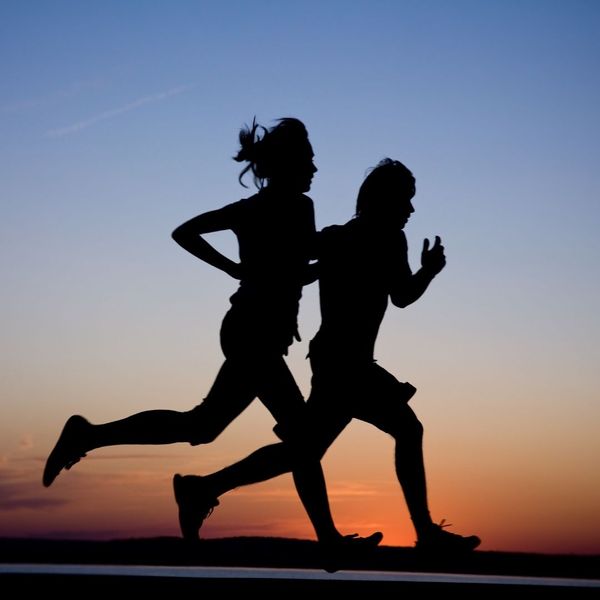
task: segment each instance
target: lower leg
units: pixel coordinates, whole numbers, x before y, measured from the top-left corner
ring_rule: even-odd
[[[234,420],[252,401],[256,394],[251,382],[252,377],[239,361],[226,359],[219,371],[215,380],[203,402],[189,411],[183,412],[168,410],[151,410],[138,413],[123,419],[99,425],[92,425],[87,436],[88,450],[108,446],[129,444],[148,445],[158,445],[185,442],[195,445],[212,442],[230,422]]]
[[[418,432],[403,433],[396,436],[395,461],[396,471],[417,536],[423,535],[432,525],[432,520],[429,512],[425,471],[422,444],[422,433],[420,428]]]
[[[294,463],[287,445],[283,443],[277,443],[262,448],[254,452],[244,459],[217,472],[196,479],[198,487],[202,487],[209,494],[217,497],[237,487],[265,481],[290,471]],[[294,479],[300,498],[315,529],[318,538],[323,539],[341,536],[336,529],[331,515],[326,489],[326,484],[319,460],[309,464],[303,464],[293,470]]]
[[[219,496],[237,487],[265,481],[290,471],[291,467],[291,459],[286,447],[283,443],[276,443],[259,449],[240,461],[208,476],[199,477],[198,481],[202,480],[202,485],[215,495]]]
[[[294,462],[295,467],[293,473],[294,479],[299,496],[310,519],[320,544],[322,554],[323,568],[329,572],[334,572],[343,567],[347,560],[369,552],[381,542],[383,536],[380,532],[376,532],[367,537],[362,538],[355,534],[345,536],[339,533],[333,521],[330,508],[323,471],[319,460],[315,459],[314,455]]]
[[[121,420],[99,425],[93,425],[79,415],[74,415],[68,419],[53,449],[47,459],[43,474],[43,485],[49,487],[63,469],[69,469],[91,450],[106,446],[126,444],[163,444],[190,441],[190,422],[189,413],[164,410],[142,412]]]
[[[332,518],[323,471],[319,461],[307,461],[300,466],[296,466],[293,472],[294,481],[300,498],[320,542],[335,541],[343,537],[336,528]]]
[[[214,507],[219,505],[219,496],[239,486],[260,482],[277,476],[290,471],[292,462],[287,448],[282,442],[261,448],[242,460],[213,474],[204,477],[191,475],[183,476],[176,474],[173,480],[174,493],[179,512],[179,523],[183,538],[191,541],[199,539],[199,531],[205,519],[211,514]]]
[[[90,426],[88,438],[89,450],[106,446],[130,444],[147,445],[158,445],[185,442],[195,445],[212,442],[252,401],[256,395],[253,382],[253,375],[243,361],[226,359],[219,371],[215,380],[203,402],[188,412],[181,412],[170,410],[151,410],[138,413],[126,418],[104,424]]]
[[[99,425],[90,425],[86,438],[87,450],[108,446],[131,444],[142,445],[159,445],[190,441],[190,424],[189,413],[169,410],[151,410],[138,413],[123,419]]]
[[[292,460],[288,446],[282,442],[261,448],[244,459],[217,472],[203,477],[186,478],[186,485],[192,493],[194,487],[204,496],[217,497],[237,487],[265,481],[290,471],[293,464],[297,465],[299,460]],[[320,541],[338,539],[342,537],[336,528],[331,515],[323,472],[319,460],[308,463],[303,462],[293,470],[295,484],[304,507],[314,527],[317,536]]]
[[[429,514],[422,446],[422,429],[419,423],[419,427],[396,438],[396,469],[417,535],[417,547],[423,550],[433,552],[452,552],[473,551],[480,543],[480,539],[476,536],[465,536],[445,531],[442,524],[434,524]]]

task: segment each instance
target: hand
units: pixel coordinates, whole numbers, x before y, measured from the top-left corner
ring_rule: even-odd
[[[445,267],[446,261],[444,252],[444,248],[441,244],[441,238],[436,235],[434,245],[429,249],[429,240],[427,237],[423,243],[423,247],[421,255],[421,262],[422,268],[435,276]]]

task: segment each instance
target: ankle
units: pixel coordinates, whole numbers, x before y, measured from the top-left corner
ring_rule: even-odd
[[[334,544],[339,542],[344,539],[344,536],[336,530],[334,529],[325,531],[317,532],[317,538],[320,543],[325,544]]]
[[[432,534],[437,528],[436,524],[430,519],[425,519],[418,522],[413,520],[413,525],[418,538],[425,537]]]
[[[195,476],[195,480],[197,485],[202,488],[203,491],[217,498],[223,494],[234,488],[226,486],[225,482],[219,481],[219,477],[216,475],[208,475],[206,476]]]

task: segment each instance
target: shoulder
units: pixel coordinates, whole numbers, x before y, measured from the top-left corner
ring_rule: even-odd
[[[325,240],[337,237],[342,233],[345,226],[336,224],[325,227],[318,234]]]
[[[301,203],[307,206],[313,207],[314,204],[312,199],[308,196],[302,193],[299,197]]]
[[[259,194],[254,194],[252,196],[240,199],[224,206],[221,210],[233,213],[244,212],[242,211],[251,210],[259,201]]]
[[[324,228],[323,231],[328,233],[325,234],[332,237],[352,237],[358,234],[358,231],[356,219],[352,219],[344,224],[334,224]]]
[[[343,225],[335,224],[324,228],[318,232],[318,241],[320,249],[325,251],[334,248],[338,247],[346,241],[351,235],[351,228],[349,227],[350,223]]]
[[[224,228],[234,229],[235,230],[248,220],[250,213],[254,212],[255,200],[255,196],[241,199],[226,205],[212,212],[215,218],[217,218]]]
[[[238,205],[243,208],[244,207],[250,207],[261,202],[263,195],[259,192],[247,197],[243,198],[232,204],[234,205]]]
[[[308,196],[304,194],[300,194],[296,199],[296,205],[300,211],[306,214],[314,215],[314,204],[312,199]]]

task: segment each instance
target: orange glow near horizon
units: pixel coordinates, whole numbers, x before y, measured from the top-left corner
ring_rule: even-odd
[[[2,520],[1,536],[101,539],[133,537],[178,536],[176,510],[171,491],[172,472],[205,473],[233,461],[232,440],[261,413],[255,414],[243,417],[211,447],[194,448],[184,445],[144,449],[129,447],[106,449],[92,454],[69,472],[62,473],[50,489],[42,489],[39,479],[44,462],[39,456],[4,466],[5,474],[11,472],[40,502],[10,510],[11,518]],[[451,458],[460,456],[449,448],[443,457],[435,454],[429,462],[430,502],[433,520],[447,519],[455,532],[480,535],[483,550],[588,554],[599,554],[600,531],[592,528],[598,509],[594,480],[588,483],[588,494],[578,498],[569,497],[569,485],[563,486],[557,495],[557,481],[535,477],[525,468],[511,475],[505,469],[508,458],[492,460],[483,456],[467,470]],[[415,535],[394,473],[392,440],[364,424],[354,422],[336,442],[324,459],[324,463],[333,515],[341,532],[365,535],[377,530],[384,532],[384,545],[413,546]],[[316,539],[299,500],[289,474],[274,480],[236,490],[222,497],[221,504],[201,529],[203,537],[268,536]],[[236,444],[243,453],[253,450],[256,439]],[[577,506],[570,515],[561,506]],[[573,490],[580,484],[573,480]],[[271,441],[268,434],[263,442]]]

